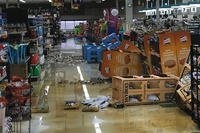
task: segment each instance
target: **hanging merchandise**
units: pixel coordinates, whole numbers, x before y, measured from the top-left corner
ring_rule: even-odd
[[[31,64],[38,64],[39,63],[39,59],[40,59],[39,55],[36,53],[37,54],[33,54],[31,57]]]
[[[38,76],[39,77],[41,73],[41,66],[39,65],[37,65],[34,70],[34,76]]]
[[[30,38],[33,39],[37,38],[37,30],[35,29],[31,29],[30,32]]]
[[[118,14],[118,10],[116,9],[106,9],[102,12],[104,13],[104,18],[107,22],[108,26],[108,34],[117,33],[118,32],[117,25],[119,23]]]
[[[45,62],[45,58],[43,54],[40,58],[40,65],[43,65]]]
[[[19,64],[26,61],[26,52],[28,44],[20,44],[15,46],[11,45],[7,45],[7,54],[8,60],[10,64]]]
[[[43,34],[43,27],[42,26],[38,26],[36,29],[37,33],[37,36],[42,36]]]

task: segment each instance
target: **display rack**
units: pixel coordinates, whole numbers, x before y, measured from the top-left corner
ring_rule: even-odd
[[[58,45],[59,44],[61,39],[60,30],[60,22],[59,24],[60,18],[60,14],[58,10],[54,10],[56,11],[52,12],[53,18],[53,31],[52,32],[54,33],[53,37],[54,45]]]
[[[5,54],[6,54],[7,59],[6,63],[5,61],[1,61],[0,66],[5,66],[6,71],[6,75],[0,79],[7,81],[6,82],[6,85],[4,94],[7,102],[6,105],[6,116],[12,118],[12,127],[11,132],[19,132],[17,133],[25,132],[30,133],[31,129],[31,96],[32,88],[29,74],[30,68],[30,58],[28,53],[27,55],[26,48],[27,50],[29,40],[27,32],[27,18],[23,18],[25,19],[25,21],[17,20],[13,21],[9,20],[4,26],[5,33],[7,33],[7,37],[2,40],[1,40],[3,45],[4,43],[5,48],[0,51],[0,53]],[[28,127],[26,130],[22,131],[22,124],[24,121],[28,122]],[[21,84],[23,85],[21,86],[16,86],[16,79],[18,79],[17,81]],[[28,88],[24,89],[25,85],[29,86]],[[2,52],[2,50],[4,50],[7,52]],[[11,17],[13,16],[8,16]]]
[[[29,16],[29,25],[28,25],[30,37],[30,51],[29,51],[32,56],[31,58],[35,58],[34,56],[38,55],[39,57],[37,61],[30,65],[31,67],[31,77],[32,81],[34,81],[40,79],[40,73],[35,74],[34,71],[36,71],[36,69],[42,69],[40,68],[41,66],[39,65],[43,65],[44,62],[41,62],[41,59],[42,57],[44,61],[44,56],[43,52],[44,46],[44,24],[43,26],[44,22],[43,16],[39,16],[31,15],[33,16]]]
[[[194,43],[191,47],[191,92],[192,96],[191,98],[192,102],[191,100],[192,106],[192,118],[198,125],[199,127],[200,125],[200,75],[199,77],[200,71],[200,64],[199,60],[200,54],[200,42],[199,39],[197,39],[199,42]]]

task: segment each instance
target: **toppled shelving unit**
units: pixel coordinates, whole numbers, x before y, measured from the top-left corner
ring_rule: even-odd
[[[181,74],[176,87],[176,91],[177,95],[176,97],[176,101],[180,108],[181,108],[185,110],[189,110],[187,109],[191,110],[191,95],[190,91],[191,81],[190,72],[191,74],[190,58],[190,54],[189,54],[184,66]]]
[[[163,75],[161,76],[151,75],[149,76],[123,76],[125,77],[114,76],[112,79],[112,99],[118,101],[122,102],[127,105],[147,104],[157,103],[170,101],[171,97],[174,93],[177,82],[177,78],[174,76]]]

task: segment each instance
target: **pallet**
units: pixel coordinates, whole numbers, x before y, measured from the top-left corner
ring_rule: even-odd
[[[141,58],[139,52],[131,53],[126,52],[112,51],[104,51],[103,53],[103,57],[102,59],[104,63],[107,63],[113,65],[136,65],[140,64],[141,60]]]
[[[101,72],[104,77],[107,77],[118,76],[116,75],[120,76],[135,75],[141,75],[142,73],[142,66],[138,65],[139,66],[134,65],[130,66],[128,65],[124,65],[118,66],[116,65],[114,66],[110,64],[104,63],[102,63],[101,66]]]
[[[112,51],[103,51],[103,56],[101,65],[100,69],[103,76],[106,77],[119,76],[136,75],[141,75],[143,70],[141,69],[143,68],[142,66],[141,59],[139,53],[130,53],[126,52]]]
[[[158,76],[154,75],[151,75],[147,77],[137,76],[129,76],[125,77],[115,76],[112,78],[112,99],[115,100],[122,102],[127,105],[134,104],[149,104],[157,102],[157,103],[161,102],[165,102],[169,101],[172,95],[174,94],[176,85],[177,83],[177,78],[169,76],[163,77]],[[148,98],[149,95],[155,95],[160,100],[154,100],[150,101]]]

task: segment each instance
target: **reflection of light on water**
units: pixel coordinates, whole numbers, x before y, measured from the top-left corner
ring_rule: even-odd
[[[94,124],[94,125],[96,133],[102,133],[100,127],[101,126],[97,123]]]
[[[100,124],[98,124],[102,122],[102,121],[96,118],[98,117],[95,116],[92,123],[94,124],[95,132],[98,133],[102,133],[100,126]],[[82,84],[84,94],[86,99],[90,99],[90,98],[86,84]],[[84,81],[84,79],[81,71],[80,66],[77,66],[77,70],[80,76],[80,80],[83,81]]]
[[[49,90],[50,86],[49,85],[45,87],[45,95],[48,95]]]
[[[40,125],[42,125],[43,117],[41,116],[39,120]]]
[[[90,99],[90,98],[86,84],[84,84],[82,85],[84,94],[86,99]],[[80,66],[77,66],[77,70],[80,76],[80,80],[83,81],[84,81],[83,75],[81,71]]]
[[[93,122],[95,130],[96,133],[102,133],[100,126],[100,122],[101,123],[104,121],[99,119],[95,116],[93,120]]]
[[[90,99],[90,98],[87,87],[84,83],[83,85],[82,85],[85,97],[87,100]]]
[[[80,76],[80,80],[83,81],[84,81],[84,80],[80,67],[81,66],[77,66],[77,70]]]

